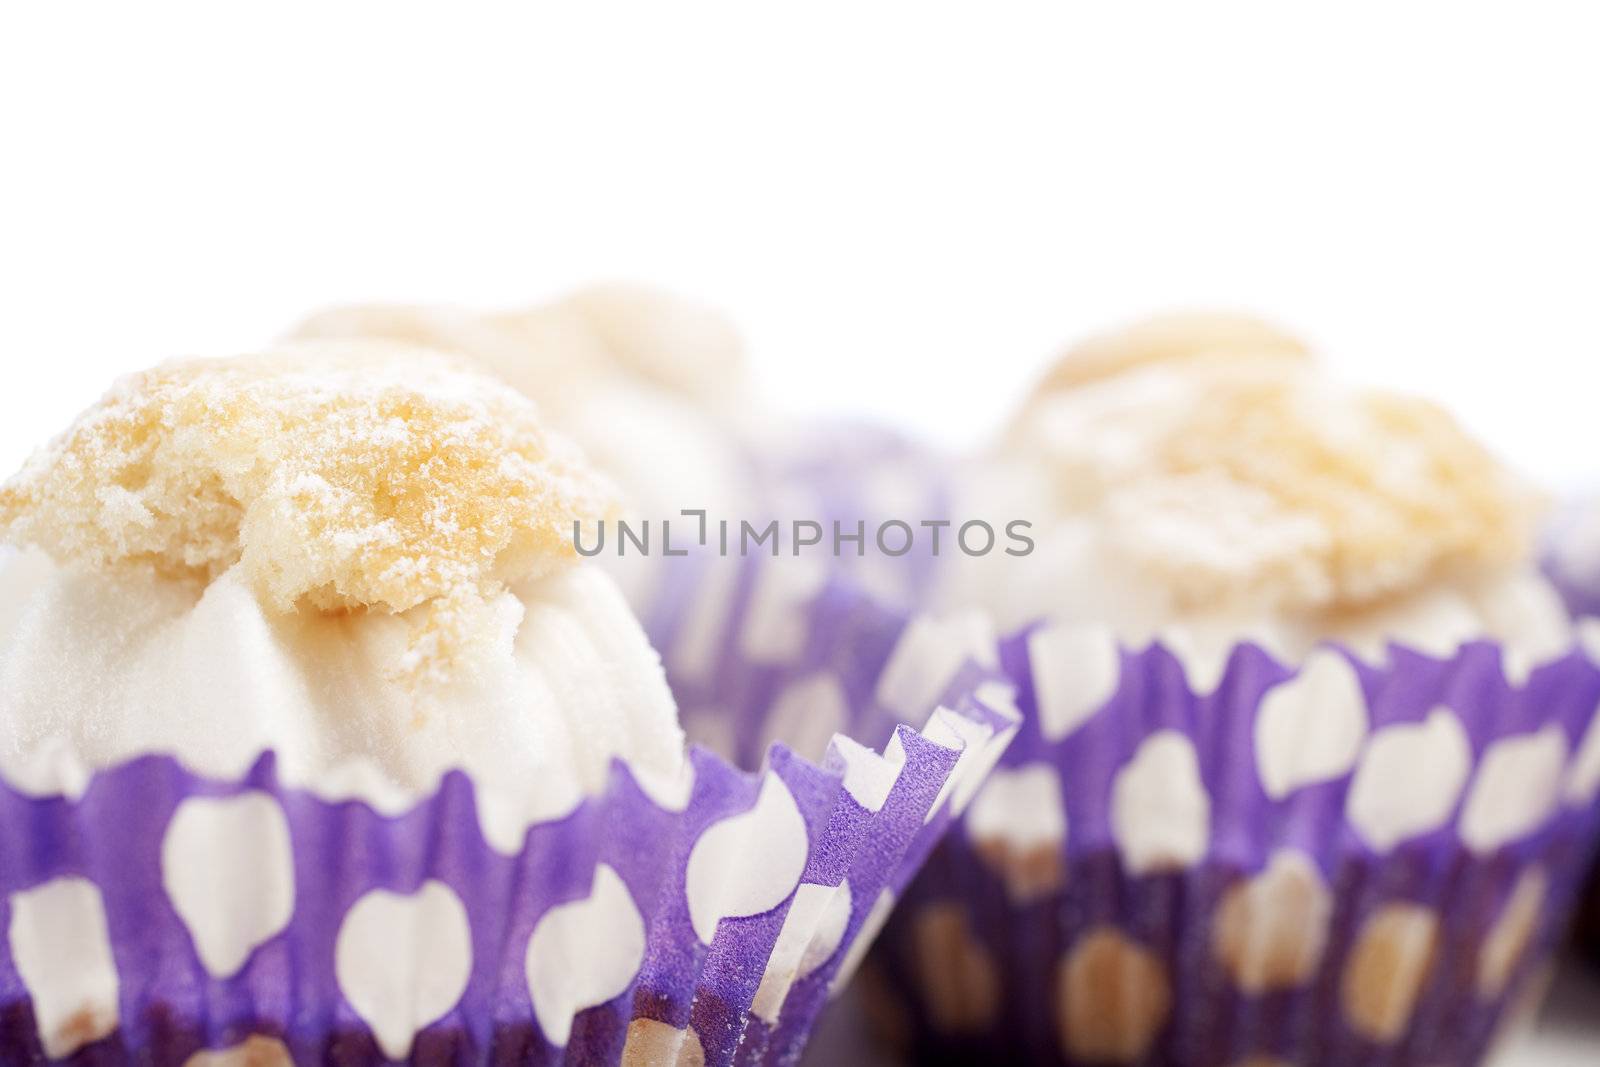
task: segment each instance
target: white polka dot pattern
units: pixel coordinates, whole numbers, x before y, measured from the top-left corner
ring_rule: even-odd
[[[1002,662],[1025,671],[1017,679],[1028,724],[965,816],[963,832],[945,841],[889,922],[881,968],[908,999],[912,1058],[980,1048],[990,1061],[1088,1064],[1155,1062],[1365,1062],[1379,1046],[1403,1056],[1426,1040],[1449,1062],[1478,1062],[1512,1004],[1537,977],[1600,825],[1600,672],[1574,655],[1534,667],[1523,682],[1503,675],[1497,649],[1482,642],[1440,658],[1397,647],[1373,665],[1330,646],[1290,669],[1265,646],[1236,646],[1214,688],[1198,688],[1183,658],[1162,645],[1120,650],[1114,683],[1080,699],[1084,680],[1072,674],[1090,629],[1042,627],[1002,642]],[[1040,981],[1041,951],[1058,963],[1052,979]]]
[[[1262,700],[1255,724],[1255,753],[1260,780],[1269,798],[1282,799],[1300,787],[1341,777],[1354,767],[1367,733],[1366,701],[1354,669],[1342,655],[1332,650],[1318,650],[1309,656],[1296,676],[1270,689]]]
[[[275,798],[254,791],[227,798],[190,798],[178,806],[161,845],[163,886],[195,943],[201,962],[214,977],[227,978],[243,967],[253,949],[282,931],[289,923],[294,907],[294,873],[287,821]]]
[[[10,897],[9,946],[18,971],[31,999],[39,1038],[48,1057],[61,1058],[115,1031],[119,1022],[119,979],[112,953],[105,908],[99,891],[91,881],[76,877],[63,877]]]
[[[710,944],[722,918],[747,916],[770,910],[784,901],[799,883],[809,849],[805,824],[792,795],[776,774],[765,777],[754,808],[716,823],[701,835],[689,857],[685,888],[695,933],[703,943]],[[746,877],[731,877],[733,871],[747,872]]]
[[[451,1010],[465,991],[472,960],[471,937],[465,908],[456,892],[438,881],[428,881],[410,895],[375,889],[361,897],[345,916],[336,942],[335,965],[340,990],[357,1014],[370,1026],[383,1052],[393,1060],[408,1056],[416,1033]]]
[[[1174,730],[1155,733],[1141,744],[1133,759],[1116,774],[1111,797],[1111,827],[1128,872],[1136,874],[1185,867],[1198,861],[1207,851],[1210,829],[1210,801],[1200,777],[1198,758],[1190,739]]]
[[[1479,853],[1490,852],[1532,832],[1549,817],[1558,804],[1563,770],[1567,762],[1568,748],[1559,726],[1553,724],[1536,733],[1501,739],[1490,745],[1480,759],[1478,770],[1461,814],[1458,831],[1468,847]]]
[[[589,897],[553,908],[539,920],[528,943],[525,965],[529,992],[541,1030],[552,1044],[566,1046],[575,1013],[606,1002],[624,993],[636,977],[645,953],[645,922],[618,872],[603,864],[597,868]]]
[[[1454,810],[1471,768],[1472,755],[1468,739],[1457,717],[1447,709],[1437,707],[1421,723],[1390,726],[1375,733],[1363,753],[1350,789],[1347,810],[1349,821],[1374,849],[1385,852],[1406,839],[1443,827]]]
[[[1054,624],[1033,633],[1028,640],[1028,653],[1036,687],[1040,731],[1048,740],[1059,740],[1069,735],[1102,707],[1116,692],[1120,678],[1120,658],[1115,640],[1109,628],[1076,624]]]

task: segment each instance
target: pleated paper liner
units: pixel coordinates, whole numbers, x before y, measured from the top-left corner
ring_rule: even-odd
[[[921,860],[1015,731],[1016,717],[992,672],[959,661],[913,722],[893,729],[881,756],[846,735],[831,739],[814,764],[777,745],[755,773],[696,747],[684,782],[646,782],[618,761],[607,789],[561,819],[532,825],[516,853],[500,853],[482,835],[470,778],[457,772],[403,814],[383,815],[361,800],[331,801],[282,784],[270,753],[235,782],[196,777],[170,756],[152,755],[89,775],[72,795],[34,796],[0,786],[0,888],[7,934],[0,949],[0,1062],[142,1063],[576,1063],[779,1064],[795,1061],[830,988],[844,979]],[[847,721],[878,724],[898,716],[870,708],[907,621],[833,592],[824,598],[831,610],[795,620],[804,656],[790,664],[856,698]],[[755,684],[717,704],[737,736],[769,732],[771,684]],[[714,658],[735,675],[772,678],[770,664],[736,668],[745,655],[731,630]]]
[[[1508,682],[1497,646],[1476,642],[1441,660],[1394,646],[1381,666],[1326,647],[1292,668],[1250,644],[1238,647],[1213,692],[1195,692],[1179,659],[1159,646],[1130,652],[1093,627],[1037,627],[1004,642],[1001,654],[1025,717],[1018,741],[897,907],[864,983],[884,1032],[895,1034],[917,1062],[1213,1065],[1474,1064],[1539,985],[1545,959],[1563,934],[1583,872],[1594,855],[1600,782],[1600,672],[1578,651]]]
[[[620,528],[613,522],[595,560],[617,577],[656,647],[663,649],[681,638],[684,627],[706,622],[696,602],[707,599],[719,603],[741,586],[751,591],[750,620],[758,628],[750,640],[757,643],[774,639],[763,627],[789,627],[828,582],[845,582],[890,610],[914,613],[926,604],[941,558],[958,551],[950,522],[952,493],[947,460],[914,440],[870,423],[834,419],[785,427],[764,440],[748,442],[742,458],[748,482],[742,513],[691,512],[651,517],[648,552],[639,550],[640,529],[633,529],[633,541],[620,542]],[[585,531],[584,544],[595,547],[595,530]]]

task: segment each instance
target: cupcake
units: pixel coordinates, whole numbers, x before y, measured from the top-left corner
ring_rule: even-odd
[[[990,608],[1010,631],[999,652],[1025,718],[1019,739],[896,913],[879,960],[924,1058],[976,1062],[1238,1064],[1475,1063],[1537,978],[1592,850],[1600,775],[1600,673],[1576,650],[1560,601],[1531,562],[1537,499],[1441,411],[1418,400],[1344,386],[1322,374],[1302,343],[1265,323],[1234,316],[1182,316],[1143,323],[1070,352],[1041,383],[993,454],[967,474],[973,506],[1032,522],[1028,558],[990,558],[946,576],[943,598]]]
[[[753,774],[685,745],[659,660],[610,577],[575,556],[573,525],[606,514],[612,489],[520,394],[441,355],[381,342],[306,342],[260,356],[172,363],[124,380],[0,489],[0,885],[8,932],[0,953],[0,1043],[10,1060],[134,1061],[154,1064],[376,1062],[778,1063],[795,1058],[830,987],[849,973],[863,941],[1009,735],[993,673],[959,663],[914,728],[897,728],[882,756],[841,736],[812,764],[775,745]],[[817,624],[805,668],[870,702],[906,622],[841,603],[840,615]],[[755,693],[723,706],[733,716],[768,716]]]

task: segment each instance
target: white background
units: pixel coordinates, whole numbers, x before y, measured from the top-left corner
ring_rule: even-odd
[[[1443,400],[1515,462],[1560,490],[1600,476],[1594,421],[1600,384],[1600,62],[1587,6],[1278,3],[1096,6],[1092,11],[1007,5],[571,5],[558,11],[463,5],[193,5],[7,5],[0,17],[0,465],[7,471],[122,372],[176,354],[222,354],[262,345],[316,305],[360,298],[520,304],[599,277],[659,281],[723,306],[744,325],[765,391],[802,410],[847,410],[892,420],[956,446],[979,442],[1062,342],[1144,311],[1201,305],[1256,309],[1304,330],[1345,376],[1421,389]],[[1569,1023],[1533,1061],[1588,1063],[1594,1045]]]
[[[7,471],[122,372],[173,354],[227,353],[262,345],[315,305],[356,298],[518,304],[597,277],[660,281],[724,307],[744,325],[765,390],[796,407],[874,413],[958,445],[981,440],[1062,342],[1146,310],[1199,306],[1254,308],[1303,330],[1346,376],[1423,389],[1447,403],[1513,461],[1559,489],[1600,474],[1591,428],[1600,373],[1600,174],[1596,26],[1573,7],[1521,3],[1478,14],[1457,5],[1097,5],[1093,11],[1008,5],[570,5],[566,8],[272,3],[247,12],[237,5],[8,5],[0,19],[0,465]]]

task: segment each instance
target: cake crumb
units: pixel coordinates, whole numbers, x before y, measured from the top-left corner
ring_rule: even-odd
[[[1294,610],[1362,610],[1438,582],[1469,579],[1516,565],[1530,553],[1541,500],[1444,411],[1425,400],[1376,390],[1347,388],[1321,373],[1300,341],[1259,320],[1231,315],[1181,315],[1154,319],[1089,342],[1065,355],[1010,431],[1013,446],[1042,448],[1057,471],[1061,498],[1110,516],[1119,551],[1143,572],[1155,575],[1182,611],[1204,610],[1236,599]],[[1108,454],[1116,469],[1103,473]]]
[[[1277,382],[1234,382],[1209,391],[1207,402],[1171,441],[1165,464],[1174,475],[1213,470],[1274,500],[1281,515],[1309,517],[1326,534],[1317,554],[1337,603],[1360,605],[1440,581],[1512,565],[1527,554],[1533,535],[1536,500],[1443,410],[1421,399],[1368,390],[1344,392],[1291,377]]]
[[[470,642],[483,605],[510,582],[546,574],[572,558],[571,523],[605,515],[611,491],[568,442],[547,432],[531,404],[509,388],[424,349],[364,341],[299,343],[257,356],[176,361],[125,378],[0,489],[0,540],[39,547],[59,560],[97,568],[140,567],[201,587],[237,564],[265,609],[272,612],[401,613],[425,607],[403,673],[438,674]]]

